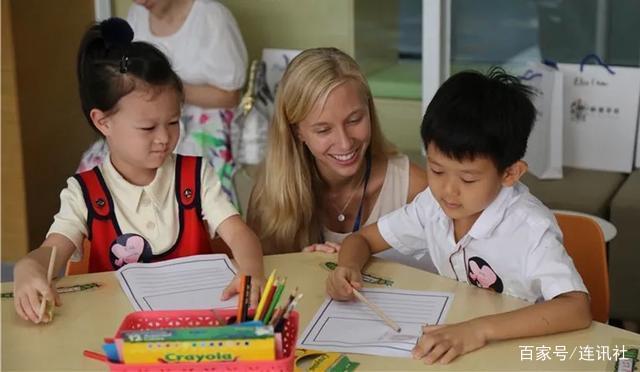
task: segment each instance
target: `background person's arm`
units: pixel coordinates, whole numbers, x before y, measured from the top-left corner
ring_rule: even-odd
[[[201,84],[203,85],[184,84],[185,98],[186,103],[204,108],[235,108],[239,103],[241,94],[239,88],[238,90],[228,91],[211,85]]]

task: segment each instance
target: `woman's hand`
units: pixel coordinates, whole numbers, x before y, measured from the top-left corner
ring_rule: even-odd
[[[39,313],[42,301],[47,301],[60,307],[62,303],[53,283],[49,284],[47,278],[46,269],[36,261],[28,257],[26,257],[17,263],[14,272],[14,307],[19,316],[26,320],[36,323],[42,322],[46,323],[51,320],[50,316],[46,311],[40,320]]]
[[[333,253],[337,253],[340,251],[341,245],[337,243],[328,241],[327,240],[324,244],[320,243],[310,245],[302,249],[303,252],[316,252]]]
[[[487,339],[483,332],[481,320],[476,319],[471,321],[450,325],[426,326],[422,327],[422,334],[412,352],[414,359],[420,359],[427,364],[432,364],[439,361],[442,364],[446,364],[452,361],[458,356],[465,354],[480,348],[487,344]]]

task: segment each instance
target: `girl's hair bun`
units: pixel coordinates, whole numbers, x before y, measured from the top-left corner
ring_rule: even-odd
[[[115,18],[110,18],[100,23],[100,30],[107,48],[114,46],[126,46],[132,42],[134,35],[134,31],[125,19]]]

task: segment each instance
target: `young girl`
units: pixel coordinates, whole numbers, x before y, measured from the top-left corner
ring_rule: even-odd
[[[177,154],[201,156],[213,166],[219,177],[223,189],[233,201],[237,201],[232,179],[234,173],[237,169],[236,155],[231,152],[231,127],[234,116],[234,110],[240,100],[240,89],[244,86],[247,67],[247,51],[239,28],[232,14],[222,3],[212,0],[134,0],[126,19],[134,31],[136,41],[145,41],[155,46],[169,58],[173,69],[183,82],[184,98],[181,120],[183,126],[176,150]],[[84,171],[102,163],[109,153],[104,141],[98,141],[84,154],[78,172]]]
[[[15,309],[23,319],[38,323],[40,303],[46,299],[61,305],[59,297],[46,278],[47,265],[53,246],[57,247],[54,272],[60,272],[73,253],[76,260],[80,254],[84,237],[91,241],[90,272],[115,270],[130,262],[150,262],[197,254],[211,253],[209,239],[216,231],[232,250],[241,272],[255,277],[252,303],[256,302],[264,277],[260,243],[256,236],[243,222],[222,191],[215,172],[201,158],[176,156],[172,154],[179,136],[179,117],[184,96],[182,84],[164,55],[154,47],[144,42],[132,42],[133,32],[125,20],[112,18],[90,28],[83,38],[79,51],[77,71],[83,112],[91,125],[104,137],[110,148],[109,158],[100,166],[69,178],[67,186],[61,193],[61,207],[41,247],[31,252],[15,265]],[[237,278],[223,292],[223,300],[237,292]],[[45,314],[43,321],[49,320]]]

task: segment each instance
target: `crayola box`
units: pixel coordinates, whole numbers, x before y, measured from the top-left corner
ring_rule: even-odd
[[[209,327],[173,328],[167,328],[147,330],[140,330],[126,331],[122,332],[121,336],[126,343],[143,342],[176,341],[191,341],[214,340],[237,339],[247,339],[272,337],[274,333],[273,326],[251,326],[240,324],[238,325],[233,325]]]
[[[238,361],[269,360],[275,360],[275,342],[273,336],[264,338],[187,341],[170,341],[123,343],[122,350],[122,358],[124,363],[155,363],[160,362],[168,363],[191,362]]]
[[[115,341],[121,345],[122,359],[125,363],[187,362],[270,360],[275,360],[275,345],[273,327],[268,326],[229,325],[216,327],[159,329],[151,330],[123,332],[121,340]]]

